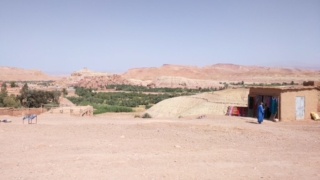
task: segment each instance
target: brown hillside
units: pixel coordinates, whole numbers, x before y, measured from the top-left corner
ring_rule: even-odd
[[[138,85],[154,87],[170,87],[174,88],[178,87],[187,88],[209,88],[207,87],[217,88],[221,86],[217,81],[207,80],[195,79],[191,79],[183,77],[161,76],[151,80],[128,79],[124,78],[120,75],[112,74],[113,75],[103,72],[97,72],[86,69],[83,69],[72,73],[69,77],[62,80],[56,82],[56,84],[63,87],[72,86],[78,86],[90,88],[102,88],[106,85],[111,84],[125,84]]]
[[[57,77],[48,75],[43,72],[39,70],[28,70],[20,68],[12,67],[0,66],[0,81],[40,81],[55,80],[60,79]]]
[[[191,66],[171,65],[166,64],[160,67],[142,68],[137,68],[131,69],[126,72],[122,75],[124,78],[133,79],[148,80],[152,80],[158,77],[163,76],[183,77],[193,79],[211,80],[222,81],[242,81],[242,80],[250,82],[278,82],[289,81],[320,80],[320,71],[289,68],[266,67],[250,66],[245,66],[230,64],[218,64],[207,66],[200,68],[195,66]]]

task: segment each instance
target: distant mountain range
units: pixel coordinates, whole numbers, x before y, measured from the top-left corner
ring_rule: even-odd
[[[56,80],[60,78],[46,74],[40,70],[27,70],[22,68],[10,67],[4,66],[0,66],[0,81],[41,81]]]
[[[170,87],[197,87],[206,86],[204,87],[217,86],[221,81],[225,82],[232,81],[237,82],[241,81],[252,82],[285,82],[296,81],[298,82],[310,80],[320,80],[320,70],[292,68],[266,67],[258,66],[246,66],[231,64],[220,64],[210,65],[202,67],[166,64],[159,67],[132,68],[122,74],[111,74],[104,72],[97,72],[86,69],[73,72],[71,75],[49,75],[39,70],[28,70],[20,68],[0,66],[0,81],[25,81],[38,80],[57,80],[64,85],[73,85],[79,83],[90,85],[98,85],[100,86],[106,83],[119,83],[143,85],[161,86]]]

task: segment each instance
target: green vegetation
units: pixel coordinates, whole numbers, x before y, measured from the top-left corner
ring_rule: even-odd
[[[10,84],[11,88],[18,87],[14,81],[11,81]]]
[[[177,96],[180,94],[146,94],[133,92],[131,93],[120,92],[100,93],[102,92],[96,93],[91,90],[93,89],[86,89],[81,87],[77,87],[74,89],[76,89],[75,93],[81,97],[68,97],[68,99],[72,102],[77,105],[96,105],[100,104],[103,105],[107,105],[117,107],[131,107],[129,108],[137,107],[140,105],[150,105],[155,104],[165,99]],[[120,111],[121,112],[128,112],[125,108],[124,111]],[[120,112],[116,110],[112,112]]]
[[[148,109],[154,104],[166,99],[179,96],[190,95],[200,92],[214,91],[217,89],[211,88],[198,89],[168,88],[150,88],[141,86],[123,85],[108,85],[107,88],[110,89],[116,89],[117,92],[102,92],[96,93],[93,89],[89,89],[81,87],[75,87],[75,93],[80,97],[67,97],[70,101],[77,105],[91,105],[95,108],[94,114],[97,114],[107,112],[132,112],[134,108],[143,105]],[[147,92],[159,92],[154,94]],[[125,92],[120,92],[118,91],[127,91]]]
[[[109,112],[133,112],[133,109],[129,107],[117,106],[113,106],[102,104],[93,104],[94,109],[95,109],[93,113],[94,114],[99,114]]]
[[[63,87],[62,92],[64,96],[68,95],[68,92],[65,87],[64,89]]]
[[[139,106],[144,105],[146,109],[159,102],[166,99],[180,96],[193,95],[200,92],[208,92],[225,89],[229,86],[227,85],[218,89],[216,88],[201,88],[197,89],[177,88],[151,88],[142,86],[124,85],[107,85],[106,88],[109,89],[115,89],[117,92],[94,92],[94,89],[88,88],[79,87],[75,87],[75,93],[80,97],[67,97],[71,102],[77,105],[92,105],[94,108],[94,114],[97,114],[107,112],[132,112],[134,108]]]
[[[152,118],[152,116],[150,114],[146,113],[141,117],[144,118]]]
[[[24,107],[34,107],[36,108],[41,107],[42,104],[46,104],[51,103],[59,104],[59,98],[61,94],[61,92],[59,91],[49,91],[33,90],[29,90],[28,86],[29,85],[25,84],[20,91],[20,95],[15,98],[20,101],[20,104]]]
[[[152,107],[152,105],[147,105],[146,104],[145,109],[148,109]]]
[[[146,94],[141,92],[128,92],[130,93],[122,92],[101,92],[97,93],[92,90],[93,89],[88,89],[81,87],[75,87],[75,92],[79,97],[68,97],[68,99],[77,105],[102,104],[112,105],[115,106],[133,107],[137,107],[140,105],[150,105],[155,104],[165,99],[166,99],[183,95],[191,95],[194,93],[183,92],[179,93],[173,92],[175,93],[150,94]]]
[[[7,88],[6,83],[3,83],[1,87],[0,96],[0,107],[14,107],[16,108],[20,106],[20,104],[16,97],[13,95],[8,96]]]
[[[219,89],[211,87],[212,88],[200,88],[196,89],[180,88],[151,88],[143,86],[125,85],[107,85],[106,88],[109,89],[115,89],[116,91],[120,91],[139,92],[149,92],[168,93],[191,93],[208,92],[213,91],[222,90],[222,88]]]

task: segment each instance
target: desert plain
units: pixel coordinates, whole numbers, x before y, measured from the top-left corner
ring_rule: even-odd
[[[162,101],[145,111],[152,115],[153,119],[134,118],[137,112],[131,113],[108,113],[91,116],[78,117],[67,114],[50,114],[49,112],[38,115],[37,124],[22,123],[22,116],[14,116],[0,115],[0,120],[7,119],[12,123],[0,123],[0,180],[28,180],[43,179],[47,180],[130,179],[148,180],[169,179],[198,179],[202,180],[217,179],[229,180],[238,179],[284,179],[297,180],[304,179],[313,180],[320,179],[320,121],[305,120],[301,121],[275,122],[266,120],[258,125],[255,118],[232,116],[225,116],[228,106],[247,106],[248,89],[232,87],[222,91],[199,93],[192,96],[185,96],[173,98]],[[172,65],[165,65],[161,67],[132,69],[122,74],[110,74],[103,72],[94,72],[87,69],[79,70],[66,77],[54,77],[37,70],[26,70],[10,67],[1,67],[0,80],[5,81],[52,81],[46,86],[29,84],[31,89],[53,90],[78,86],[90,88],[99,88],[109,84],[121,84],[140,85],[150,87],[174,87],[187,88],[216,87],[223,86],[222,82],[233,83],[241,81],[248,83],[296,82],[301,83],[308,80],[319,80],[320,71],[294,69],[261,67],[253,67],[225,64],[218,64],[201,68]],[[8,87],[9,94],[19,95],[22,83],[20,87],[12,88]],[[59,105],[75,106],[66,99],[62,98]],[[69,91],[69,96],[76,96],[73,91]],[[203,114],[207,116],[201,119],[196,118]]]
[[[0,123],[0,179],[19,179],[30,180],[37,179],[58,180],[77,179],[81,180],[94,179],[245,179],[320,179],[320,142],[319,123],[311,120],[275,123],[266,120],[261,124],[257,124],[254,118],[214,115],[209,115],[202,119],[194,117],[174,118],[156,118],[150,119],[134,118],[132,113],[110,113],[92,117],[75,117],[67,115],[54,115],[45,113],[38,116],[38,124],[22,124],[21,117],[1,116],[0,119],[10,119],[12,123]]]

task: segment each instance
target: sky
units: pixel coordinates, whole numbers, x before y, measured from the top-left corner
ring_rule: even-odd
[[[92,70],[116,73],[123,72],[131,68],[160,66],[166,64],[192,65],[201,67],[219,63],[228,63],[245,65],[314,68],[320,69],[320,0],[314,0],[181,0],[59,0],[0,0],[0,66],[10,66],[28,69],[39,69],[52,74],[70,73],[85,67]]]

